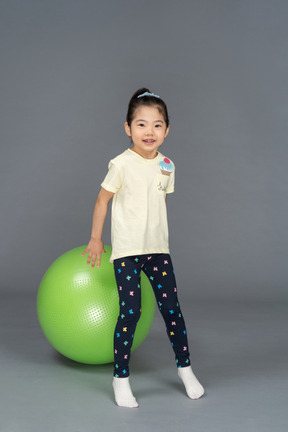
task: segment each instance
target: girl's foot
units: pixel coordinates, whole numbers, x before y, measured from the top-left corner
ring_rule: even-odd
[[[129,377],[123,378],[119,378],[113,377],[113,386],[115,398],[115,400],[118,406],[125,407],[134,408],[138,407],[138,404],[132,392],[129,381]]]
[[[192,370],[192,366],[190,366],[186,367],[178,368],[178,375],[181,379],[183,382],[188,396],[192,399],[197,399],[201,397],[204,393],[204,389],[195,376]]]

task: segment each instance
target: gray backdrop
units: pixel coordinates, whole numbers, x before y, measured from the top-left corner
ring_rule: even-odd
[[[212,0],[174,1],[168,0],[88,1],[55,0],[45,1],[1,0],[1,113],[1,165],[0,169],[1,205],[1,290],[12,292],[35,292],[46,269],[59,255],[72,248],[88,243],[90,235],[93,209],[109,160],[126,149],[130,145],[123,128],[128,100],[137,88],[146,86],[166,100],[171,118],[171,132],[160,150],[176,164],[176,191],[168,199],[171,251],[179,287],[183,296],[196,299],[281,300],[285,298],[288,275],[287,256],[288,249],[287,90],[287,21],[288,5],[286,1],[249,0],[237,1]],[[103,241],[110,244],[110,212],[104,230]]]

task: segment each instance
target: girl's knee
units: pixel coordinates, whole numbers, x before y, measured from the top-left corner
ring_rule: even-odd
[[[159,304],[158,304],[160,312],[164,318],[164,319],[169,318],[174,318],[174,317],[179,315],[180,311],[180,309],[178,305],[176,304],[170,304],[165,305],[161,303]]]
[[[120,310],[118,321],[125,323],[131,324],[136,323],[139,321],[141,314],[141,308],[136,307],[132,307],[124,310]]]

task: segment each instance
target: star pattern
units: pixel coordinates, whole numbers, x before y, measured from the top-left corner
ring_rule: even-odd
[[[152,254],[150,255],[141,255],[114,260],[115,268],[115,274],[120,300],[120,311],[115,331],[114,344],[114,377],[129,377],[129,360],[134,337],[134,333],[141,313],[141,287],[140,276],[141,270],[145,272],[150,282],[155,294],[159,310],[165,321],[166,326],[171,345],[175,353],[177,367],[183,367],[190,364],[186,329],[177,297],[177,289],[175,280],[174,272],[169,254]]]

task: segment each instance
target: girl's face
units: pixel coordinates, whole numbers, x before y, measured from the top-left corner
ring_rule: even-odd
[[[161,114],[156,106],[141,106],[135,112],[135,114],[130,126],[125,122],[125,130],[128,136],[132,138],[133,144],[132,150],[139,154],[143,157],[151,160],[157,156],[157,149],[163,142],[169,132],[169,125],[167,128],[162,114]]]

